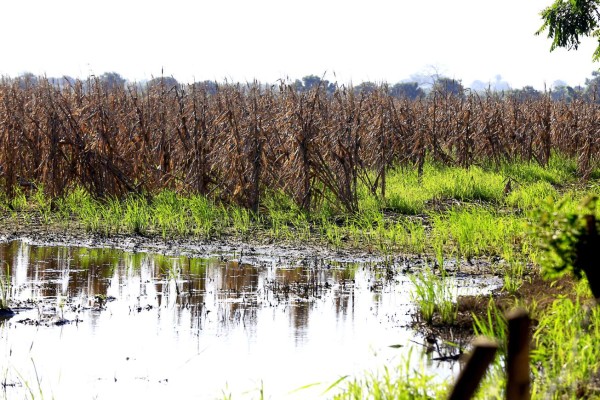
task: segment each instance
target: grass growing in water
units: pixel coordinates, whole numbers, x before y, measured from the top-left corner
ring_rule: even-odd
[[[410,277],[414,287],[412,295],[413,300],[416,304],[420,315],[426,323],[432,324],[436,313],[440,316],[441,323],[452,325],[456,320],[458,309],[458,305],[456,301],[457,289],[456,282],[443,271],[440,276],[435,274],[427,267],[425,270]]]
[[[598,393],[587,386],[598,372],[600,365],[600,349],[597,345],[600,340],[600,307],[590,307],[590,294],[586,282],[582,281],[577,285],[575,298],[559,297],[547,309],[540,311],[533,309],[530,313],[537,322],[533,336],[533,344],[530,359],[530,366],[532,371],[531,392],[531,399],[564,399],[597,398]],[[503,315],[491,302],[486,319],[475,318],[475,333],[496,338],[501,345],[499,357],[489,371],[478,392],[477,399],[504,399],[506,382],[503,360],[506,353],[507,325]]]

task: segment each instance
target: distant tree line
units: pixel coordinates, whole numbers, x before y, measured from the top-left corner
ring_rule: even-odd
[[[556,81],[548,90],[540,91],[529,85],[516,89],[511,89],[507,83],[501,80],[500,76],[495,77],[497,82],[486,84],[480,81],[474,81],[471,88],[465,88],[460,80],[442,76],[431,77],[432,83],[426,84],[414,81],[400,82],[391,85],[367,81],[351,87],[355,93],[368,95],[377,91],[381,88],[391,96],[399,99],[416,100],[439,95],[464,97],[467,92],[476,93],[480,96],[492,96],[509,97],[519,101],[527,101],[536,100],[548,95],[552,100],[571,102],[575,100],[582,100],[600,104],[600,72],[593,70],[591,78],[586,79],[585,85],[572,87],[561,81]],[[135,86],[142,90],[157,88],[167,91],[176,89],[180,87],[180,83],[172,76],[166,76],[156,77],[146,81],[134,83],[128,81],[116,72],[106,72],[100,75],[92,75],[84,82],[84,86],[93,87],[92,83],[97,84],[108,90]],[[342,87],[336,82],[331,82],[316,75],[308,75],[296,80],[291,85],[300,93],[319,89],[330,95]],[[23,89],[37,85],[41,79],[45,79],[53,85],[62,88],[74,84],[78,79],[69,76],[44,78],[38,77],[31,73],[25,73],[15,78],[4,77],[3,80],[10,80],[16,82]],[[206,80],[195,82],[192,86],[205,92],[210,95],[216,94],[220,83],[213,81]]]

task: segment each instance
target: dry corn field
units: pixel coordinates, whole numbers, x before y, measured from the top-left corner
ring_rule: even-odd
[[[292,86],[222,85],[212,92],[198,85],[107,88],[98,81],[76,82],[71,86],[59,88],[43,80],[28,87],[6,79],[0,83],[0,184],[9,194],[18,185],[27,182],[41,183],[49,195],[60,195],[74,185],[82,185],[98,196],[120,196],[129,192],[152,193],[164,188],[202,194],[257,210],[264,188],[280,190],[292,197],[302,209],[311,209],[327,198],[350,212],[358,210],[357,185],[364,182],[377,196],[385,195],[385,173],[391,166],[409,163],[421,169],[426,158],[452,165],[468,166],[485,160],[499,163],[504,160],[521,159],[547,164],[552,150],[578,157],[580,174],[585,177],[597,162],[600,113],[598,106],[584,102],[554,102],[548,99],[521,102],[508,98],[471,94],[461,98],[437,92],[417,101],[399,100],[386,94],[385,87],[365,95],[342,86],[333,95],[321,90],[298,92]]]

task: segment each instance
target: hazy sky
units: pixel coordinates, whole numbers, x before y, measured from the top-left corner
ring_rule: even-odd
[[[130,81],[147,79],[165,74],[184,82],[196,80],[219,80],[273,82],[280,78],[298,78],[310,74],[325,75],[331,81],[358,83],[365,80],[394,83],[408,78],[415,73],[432,74],[436,70],[469,85],[473,80],[493,81],[498,74],[516,89],[528,84],[540,88],[559,79],[573,85],[583,83],[600,64],[590,62],[595,43],[588,38],[577,52],[560,50],[549,54],[549,40],[544,36],[533,36],[541,24],[540,12],[551,0],[367,0],[222,0],[170,1],[139,0],[4,0],[2,4],[0,74],[15,76],[26,71],[49,76],[67,75],[81,77],[115,70]]]

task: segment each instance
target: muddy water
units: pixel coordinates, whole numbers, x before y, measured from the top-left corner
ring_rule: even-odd
[[[451,377],[458,369],[457,364],[426,362],[421,339],[409,328],[413,306],[410,301],[410,280],[402,274],[391,276],[380,263],[350,263],[324,259],[247,256],[231,253],[204,259],[75,247],[43,247],[16,241],[0,245],[0,259],[5,277],[7,266],[16,316],[0,322],[0,373],[4,398],[109,399],[221,398],[230,394],[235,398],[259,398],[263,389],[265,398],[316,398],[340,377],[403,362],[409,355],[416,368],[422,362],[427,371],[435,371],[442,379]]]

